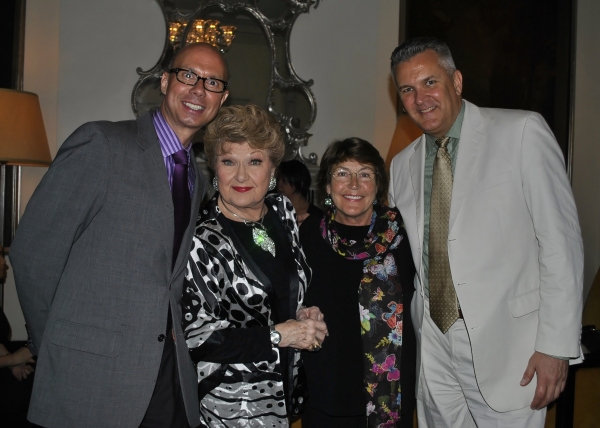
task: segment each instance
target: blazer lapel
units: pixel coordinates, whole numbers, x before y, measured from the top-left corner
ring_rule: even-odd
[[[424,167],[426,147],[426,142],[425,135],[423,135],[415,146],[413,153],[409,160],[409,168],[415,203],[415,214],[417,229],[419,244],[419,248],[423,249],[424,221],[423,188],[424,184]],[[418,266],[415,267],[420,278],[421,275],[421,265],[422,255],[418,261]]]
[[[449,231],[451,231],[459,212],[463,201],[468,191],[471,179],[473,169],[479,155],[485,136],[483,122],[480,113],[479,108],[465,100],[462,101],[466,103],[466,108],[461,133],[454,175],[451,205],[449,217]]]
[[[170,218],[172,221],[158,221],[158,238],[163,244],[167,258],[170,262],[172,252],[174,231],[174,226],[173,222],[174,210],[170,188],[168,182],[164,160],[157,135],[152,120],[151,114],[146,114],[137,119],[138,125],[138,135],[137,144],[141,147],[140,160],[145,171],[145,177],[146,183],[150,192],[150,198],[154,199],[158,212],[158,218]],[[169,273],[171,270],[170,263],[168,263]]]

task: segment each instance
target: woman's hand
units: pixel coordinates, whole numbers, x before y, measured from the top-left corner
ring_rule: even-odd
[[[292,347],[297,349],[312,350],[321,345],[327,334],[327,326],[323,321],[319,321],[308,318],[301,320],[291,320],[275,325],[275,329],[281,334],[282,338],[279,347]]]
[[[308,319],[312,319],[316,321],[324,321],[324,316],[318,307],[314,306],[310,307],[303,307],[297,311],[296,315],[296,319],[300,321]]]
[[[0,367],[9,367],[15,377],[20,381],[26,379],[28,375],[34,371],[34,368],[28,365],[30,363],[35,363],[33,356],[29,349],[25,347],[22,347],[12,354],[8,353],[0,357]],[[4,346],[0,345],[0,351],[4,352],[8,352]]]
[[[15,378],[20,381],[27,379],[27,378],[30,374],[34,372],[34,368],[29,365],[25,364],[23,365],[19,365],[10,367],[10,369]]]
[[[27,347],[22,347],[18,349],[18,350],[11,354],[11,362],[8,366],[14,366],[21,365],[29,363],[36,363],[31,352]]]

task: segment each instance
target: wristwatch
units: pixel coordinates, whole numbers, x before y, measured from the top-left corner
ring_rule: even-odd
[[[281,333],[276,330],[274,325],[270,325],[270,338],[272,346],[273,347],[277,347],[281,341],[282,338]]]

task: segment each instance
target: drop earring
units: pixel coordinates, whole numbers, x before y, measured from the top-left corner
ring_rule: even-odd
[[[328,194],[326,198],[324,200],[324,205],[329,206],[333,206],[333,202],[330,196],[330,194]]]
[[[213,189],[214,187],[215,191],[216,191],[220,190],[218,188],[218,182],[216,176],[215,176],[212,181]]]
[[[269,183],[268,191],[271,191],[275,189],[277,181],[275,177],[273,176],[271,176]]]

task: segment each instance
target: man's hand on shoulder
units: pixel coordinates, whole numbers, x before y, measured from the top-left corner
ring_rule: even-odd
[[[522,386],[529,385],[535,373],[537,377],[537,385],[533,400],[529,406],[534,410],[538,410],[544,408],[553,401],[556,400],[565,387],[568,371],[568,360],[564,360],[557,358],[535,351],[529,361],[520,384]]]

